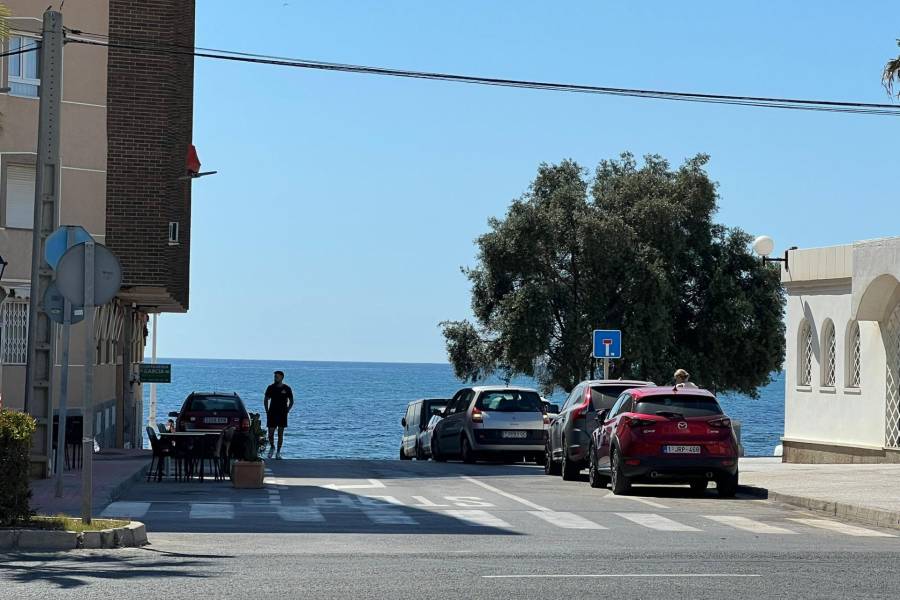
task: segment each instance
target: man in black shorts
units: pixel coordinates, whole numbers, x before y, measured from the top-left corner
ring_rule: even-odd
[[[284,375],[283,371],[274,371],[274,383],[268,386],[265,392],[264,405],[267,417],[267,422],[269,445],[268,457],[271,458],[275,452],[275,429],[278,433],[278,441],[276,459],[282,459],[281,452],[284,430],[287,425],[288,414],[294,404],[294,400],[291,388],[283,383]]]

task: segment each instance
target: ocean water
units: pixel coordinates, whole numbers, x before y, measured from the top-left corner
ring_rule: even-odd
[[[158,359],[172,364],[172,384],[157,384],[157,421],[165,422],[170,411],[177,411],[187,395],[193,391],[237,392],[250,412],[263,413],[263,393],[272,380],[273,371],[279,369],[286,373],[285,382],[293,388],[295,402],[286,431],[283,451],[287,458],[346,458],[393,459],[398,456],[401,432],[400,422],[409,401],[424,397],[449,397],[464,384],[457,379],[448,364],[270,361],[193,359]],[[761,390],[758,400],[738,395],[722,395],[719,400],[728,415],[742,422],[742,439],[747,456],[771,456],[783,431],[784,413],[784,382],[782,374],[774,374],[772,383]],[[149,385],[144,385],[145,423],[149,413]],[[534,386],[534,381],[518,377],[511,384]],[[558,392],[548,399],[560,404],[565,400],[565,393]],[[498,379],[483,383],[501,383]]]

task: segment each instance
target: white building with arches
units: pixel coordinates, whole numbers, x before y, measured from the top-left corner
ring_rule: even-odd
[[[900,462],[900,237],[856,242],[851,245],[789,251],[787,267],[782,267],[782,282],[787,293],[785,383],[785,426],[783,444],[785,462]]]

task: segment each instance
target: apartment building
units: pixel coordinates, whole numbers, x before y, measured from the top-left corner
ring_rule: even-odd
[[[96,0],[66,4],[63,13],[68,34],[63,56],[59,225],[81,225],[119,257],[123,267],[123,288],[114,302],[98,310],[96,321],[94,424],[100,446],[132,446],[140,444],[142,419],[141,392],[136,366],[143,359],[149,314],[188,310],[191,191],[185,161],[191,144],[193,101],[193,57],[157,51],[175,46],[194,46],[194,0]],[[31,50],[0,59],[0,226],[0,254],[8,264],[0,282],[8,294],[0,309],[0,390],[4,407],[21,408],[24,404],[26,355],[38,112],[40,92],[39,67],[43,4],[28,0],[2,0],[10,10],[10,35],[2,50]],[[68,407],[80,408],[83,371],[83,325],[73,326]],[[53,382],[55,403],[58,399],[59,344]],[[121,44],[146,48],[139,50],[116,47]]]

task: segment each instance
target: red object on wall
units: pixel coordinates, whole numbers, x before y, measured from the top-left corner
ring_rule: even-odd
[[[195,146],[191,144],[188,149],[186,165],[188,171],[194,174],[199,173],[201,165],[197,153]]]

